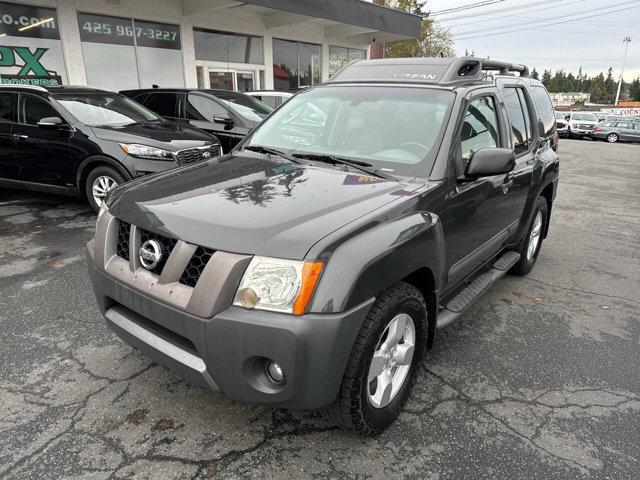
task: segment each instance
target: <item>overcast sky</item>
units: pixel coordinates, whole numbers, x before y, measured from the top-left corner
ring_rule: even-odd
[[[479,56],[522,63],[537,69],[541,74],[544,69],[562,69],[576,73],[581,65],[585,73],[594,74],[613,66],[615,79],[619,76],[624,51],[623,36],[631,36],[624,76],[627,82],[640,75],[640,0],[427,0],[426,10],[434,12],[433,18],[451,30],[458,55],[464,55],[465,49]],[[435,12],[479,3],[490,4],[475,8],[439,14]]]

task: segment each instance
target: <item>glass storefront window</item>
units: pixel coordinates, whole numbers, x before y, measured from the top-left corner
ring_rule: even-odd
[[[277,90],[290,90],[305,86],[315,85],[320,83],[321,75],[321,46],[313,44],[277,39],[273,39],[273,56],[274,88]]]
[[[22,84],[47,86],[67,83],[65,66],[56,10],[52,8],[37,7],[0,2],[0,31],[3,35],[0,41],[0,83]]]
[[[196,60],[215,61],[236,63],[263,64],[263,41],[262,37],[238,34],[227,33],[194,28],[194,43]]]
[[[359,59],[366,59],[366,50],[356,49],[344,47],[330,46],[329,49],[329,77],[333,75],[348,62]]]
[[[182,66],[179,26],[174,25],[101,15],[78,13],[78,19],[86,73],[88,84],[115,90],[131,88],[146,88],[156,85],[163,87],[184,87],[184,76],[181,68],[165,68],[166,65]]]

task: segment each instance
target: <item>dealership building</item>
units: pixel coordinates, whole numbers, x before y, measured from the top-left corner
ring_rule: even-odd
[[[114,90],[153,87],[219,88],[240,91],[263,89],[289,90],[316,84],[326,80],[343,65],[353,59],[368,58],[378,44],[419,36],[421,17],[363,0],[43,0],[16,2],[0,2],[0,82],[39,85],[64,84],[97,86]]]

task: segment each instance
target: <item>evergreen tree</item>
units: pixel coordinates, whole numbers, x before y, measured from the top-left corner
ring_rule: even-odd
[[[545,87],[548,87],[549,83],[551,79],[551,74],[550,70],[546,70],[546,68],[543,73],[541,82],[542,82]]]
[[[607,75],[605,81],[605,88],[607,95],[607,103],[614,103],[617,90],[617,83],[613,77],[613,69],[610,67],[607,72]]]
[[[539,74],[535,68],[536,67],[534,67],[531,73],[531,77],[537,80],[539,79]]]
[[[606,87],[604,74],[602,72],[592,79],[590,90],[591,100],[592,103],[608,103],[608,93]]]
[[[630,83],[629,88],[629,100],[632,101],[640,101],[640,77],[638,77]]]

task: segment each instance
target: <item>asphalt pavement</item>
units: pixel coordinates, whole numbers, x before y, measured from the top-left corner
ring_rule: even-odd
[[[434,348],[426,355],[412,397],[398,420],[379,437],[364,439],[337,429],[311,412],[292,412],[242,404],[190,384],[163,367],[153,363],[123,343],[106,328],[93,297],[85,267],[83,245],[93,236],[94,216],[78,199],[0,190],[0,479],[206,478],[511,479],[639,479],[640,471],[640,145],[565,140],[561,141],[561,180],[549,231],[536,267],[527,277],[505,277],[461,321],[438,334]]]

